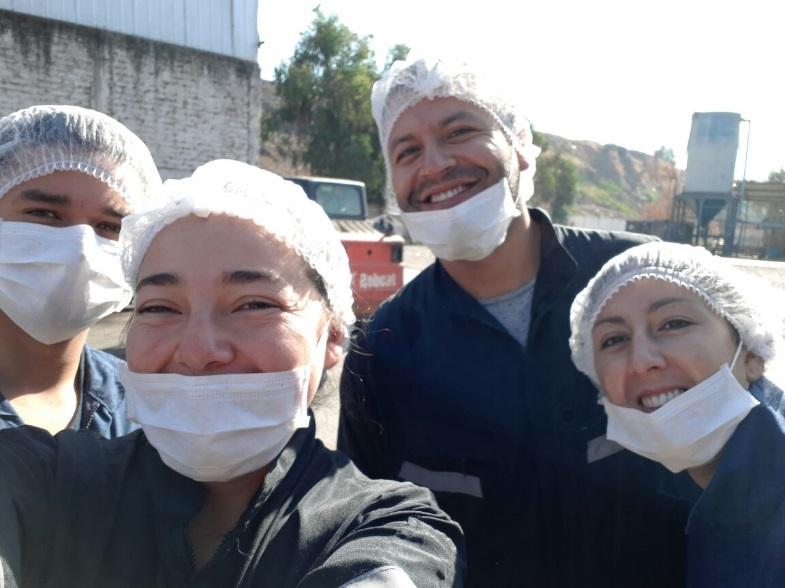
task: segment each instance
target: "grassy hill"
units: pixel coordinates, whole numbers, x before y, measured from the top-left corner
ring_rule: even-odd
[[[573,216],[577,215],[632,219],[668,219],[673,195],[679,191],[684,172],[677,169],[673,163],[641,152],[614,145],[602,145],[589,141],[574,141],[559,136],[543,133],[546,143],[546,149],[559,152],[576,166],[578,174],[578,196],[572,211]]]

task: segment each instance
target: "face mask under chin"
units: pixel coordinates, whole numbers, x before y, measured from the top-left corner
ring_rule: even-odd
[[[508,180],[505,178],[467,200],[453,207],[439,210],[402,213],[402,220],[413,239],[428,247],[437,258],[449,261],[478,261],[487,257],[505,241],[508,229],[512,220],[522,213],[513,199]]]
[[[759,402],[741,384],[732,371],[742,347],[741,341],[731,362],[723,365],[712,375],[668,402],[651,413],[646,413],[637,409],[615,405],[606,396],[599,399],[605,408],[608,419],[607,438],[640,455],[660,463],[675,473],[707,464],[717,457],[740,423]]]

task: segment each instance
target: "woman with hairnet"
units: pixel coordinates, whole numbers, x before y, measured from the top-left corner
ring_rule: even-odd
[[[765,362],[773,358],[783,324],[773,313],[775,301],[763,298],[765,289],[701,248],[670,243],[655,242],[634,247],[610,260],[577,296],[571,308],[571,347],[574,364],[596,384],[608,419],[606,438],[677,473],[685,470],[701,490],[687,524],[689,586],[714,587],[781,586],[785,580],[785,429],[783,392],[762,376]]]
[[[0,430],[29,423],[55,433],[66,428],[94,431],[107,438],[127,434],[133,427],[125,415],[124,393],[116,374],[121,360],[86,346],[88,328],[101,318],[126,306],[132,294],[122,275],[118,245],[121,217],[146,205],[160,185],[159,175],[148,149],[139,138],[119,122],[99,112],[72,106],[34,106],[0,118]]]
[[[430,492],[410,484],[366,479],[343,454],[329,451],[316,439],[309,407],[325,370],[338,363],[347,329],[354,321],[348,258],[328,217],[297,185],[244,163],[222,160],[203,165],[190,178],[165,183],[165,206],[123,220],[123,271],[135,290],[135,310],[126,335],[128,367],[121,376],[127,391],[129,415],[143,430],[109,441],[65,431],[54,437],[26,427],[0,433],[0,556],[21,585],[144,587],[160,586],[353,587],[462,586],[462,540],[460,528],[438,509]]]

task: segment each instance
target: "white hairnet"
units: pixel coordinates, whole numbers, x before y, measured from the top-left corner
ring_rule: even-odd
[[[160,177],[148,148],[134,133],[113,118],[99,112],[75,106],[62,106],[40,105],[18,111],[0,119],[0,198],[20,183],[58,171],[77,171],[91,175],[122,195],[132,210],[140,210],[148,206],[160,186]]]
[[[215,160],[200,166],[190,177],[180,180],[168,180],[163,186],[164,206],[125,217],[120,237],[123,267],[127,281],[134,286],[137,282],[140,265],[154,237],[164,228],[176,220],[190,215],[205,218],[212,214],[221,214],[252,221],[270,235],[294,250],[321,278],[325,287],[328,305],[347,328],[354,322],[351,276],[347,254],[332,223],[322,208],[307,197],[301,187],[272,173],[238,161],[226,160]]]
[[[373,117],[377,125],[387,172],[387,195],[390,212],[397,213],[399,209],[391,187],[388,145],[390,136],[395,125],[402,113],[423,99],[451,97],[470,103],[487,112],[495,121],[520,156],[527,162],[529,167],[521,173],[519,196],[524,202],[530,198],[533,192],[532,180],[536,165],[536,158],[541,149],[532,143],[532,134],[529,122],[518,99],[520,92],[506,85],[502,78],[488,75],[464,62],[450,62],[439,59],[418,58],[395,62],[373,86],[371,101]]]
[[[571,307],[570,316],[571,331],[570,344],[573,361],[578,369],[589,377],[599,389],[599,381],[595,370],[592,340],[592,329],[599,315],[612,296],[627,284],[640,279],[651,278],[673,283],[699,295],[714,312],[728,321],[735,329],[747,349],[765,360],[773,358],[782,327],[781,316],[772,316],[773,293],[768,286],[730,266],[728,262],[713,255],[701,247],[665,242],[650,242],[629,249],[609,260],[576,297]]]

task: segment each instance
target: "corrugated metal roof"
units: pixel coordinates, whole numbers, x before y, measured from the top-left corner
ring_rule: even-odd
[[[231,56],[248,61],[256,61],[258,44],[257,21],[257,0],[123,0],[119,1],[99,0],[0,0],[0,8],[22,13],[136,36]]]

